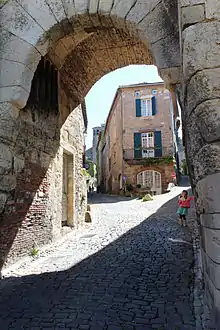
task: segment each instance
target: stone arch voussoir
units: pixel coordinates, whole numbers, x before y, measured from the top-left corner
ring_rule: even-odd
[[[140,1],[127,1],[126,4],[119,1],[108,1],[86,0],[82,1],[76,0],[72,2],[59,0],[55,1],[49,0],[41,0],[36,2],[28,0],[18,1],[13,0],[4,4],[1,9],[3,40],[1,51],[1,58],[3,59],[4,77],[1,87],[1,100],[5,102],[11,102],[22,108],[26,103],[30,90],[32,78],[40,58],[49,52],[52,60],[58,68],[62,67],[67,56],[83,41],[99,30],[112,29],[123,29],[132,34],[136,34],[147,46],[152,54],[154,63],[158,66],[162,75],[167,79],[172,79],[174,75],[176,80],[178,75],[174,69],[168,74],[169,68],[176,68],[179,66],[178,47],[178,41],[175,34],[171,33],[173,24],[169,16],[167,9],[161,1],[148,1],[146,4]],[[168,62],[166,50],[170,48],[169,45],[173,48]]]

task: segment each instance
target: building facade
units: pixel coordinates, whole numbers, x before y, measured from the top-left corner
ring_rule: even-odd
[[[143,83],[143,84],[124,86],[118,88],[108,117],[104,134],[104,142],[102,148],[98,144],[99,156],[102,160],[101,170],[99,181],[103,181],[106,192],[118,193],[128,185],[134,188],[145,188],[154,194],[160,194],[166,190],[168,183],[172,181],[173,167],[173,140],[171,126],[171,97],[169,91],[166,90],[163,83]]]
[[[86,150],[86,158],[91,161],[93,160],[93,147],[92,147]]]
[[[105,124],[101,124],[101,126],[93,127],[93,137],[92,154],[92,160],[96,165],[97,161],[97,153],[96,151],[99,138],[99,136],[100,132],[104,131],[105,127]]]

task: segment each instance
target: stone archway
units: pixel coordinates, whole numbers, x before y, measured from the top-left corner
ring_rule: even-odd
[[[144,1],[138,0],[121,1],[117,0],[70,0],[41,0],[37,2],[25,0],[5,0],[1,5],[1,87],[0,91],[1,111],[1,153],[5,158],[0,158],[3,175],[1,179],[1,200],[2,224],[12,218],[14,208],[10,207],[6,213],[5,205],[13,200],[15,191],[20,183],[21,173],[25,172],[25,163],[31,154],[32,145],[27,144],[22,136],[31,132],[31,121],[27,113],[23,111],[28,99],[33,76],[41,57],[45,56],[59,71],[60,88],[66,89],[72,98],[72,108],[80,103],[95,81],[108,72],[129,64],[155,64],[168,87],[173,89],[178,96],[183,112],[183,119],[187,154],[192,183],[197,199],[197,206],[200,216],[204,270],[207,278],[206,284],[210,295],[210,301],[214,302],[216,319],[219,321],[220,286],[219,279],[220,266],[219,251],[220,210],[218,200],[220,189],[220,98],[220,61],[219,50],[220,10],[218,1],[204,0],[155,0]],[[44,171],[56,152],[56,143],[53,149],[48,146],[47,161],[42,160]],[[54,130],[58,131],[68,114],[62,114],[55,122]],[[18,229],[11,219],[11,228],[15,236]],[[29,149],[23,156],[20,150]],[[38,137],[38,142],[44,141]],[[38,149],[42,147],[37,143]],[[36,186],[40,183],[35,181]]]

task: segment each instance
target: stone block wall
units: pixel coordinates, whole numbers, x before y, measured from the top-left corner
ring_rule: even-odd
[[[182,85],[183,116],[185,131],[185,139],[187,156],[193,189],[196,196],[197,211],[200,220],[201,246],[203,261],[203,268],[205,283],[205,288],[209,304],[213,311],[217,329],[220,329],[220,288],[219,284],[220,272],[220,209],[219,205],[220,177],[220,68],[220,2],[215,0],[181,0],[179,3],[179,25],[181,33],[181,48],[183,60],[183,87]]]
[[[184,137],[193,189],[197,199],[197,210],[202,226],[213,231],[215,235],[209,237],[206,230],[201,230],[202,236],[215,242],[214,246],[219,252],[219,208],[220,174],[219,143],[220,139],[219,120],[220,71],[219,41],[220,0],[193,0],[105,1],[66,1],[58,0],[50,6],[45,2],[25,0],[21,2],[12,0],[1,2],[2,44],[1,51],[0,128],[0,182],[1,190],[0,197],[1,227],[0,248],[8,251],[31,204],[37,190],[59,148],[59,133],[60,123],[57,115],[49,113],[46,119],[42,115],[24,108],[28,98],[32,79],[40,58],[47,54],[54,65],[66,75],[66,84],[75,100],[75,106],[81,102],[94,83],[106,73],[129,64],[156,64],[162,77],[170,88],[179,89],[183,113]],[[210,293],[210,302],[214,306],[216,322],[220,324],[219,289],[214,276],[211,280],[206,267],[205,272],[207,288]],[[203,251],[209,265],[215,262],[214,272],[219,266],[220,261],[212,258],[212,253],[204,244]],[[36,183],[27,191],[28,195],[18,185],[19,175],[27,185],[30,176]],[[15,216],[20,207],[18,201],[24,199],[22,210]],[[33,165],[34,169],[29,175],[25,174]],[[0,258],[3,263],[7,252]]]
[[[50,233],[52,225],[46,213],[48,202],[47,195],[48,195],[50,171],[48,172],[50,164],[58,149],[59,145],[59,132],[58,117],[53,113],[49,113],[46,120],[44,112],[39,109],[31,109],[26,107],[19,111],[16,117],[7,118],[11,121],[7,131],[8,135],[5,139],[1,136],[2,142],[2,157],[0,162],[1,174],[0,182],[2,193],[2,200],[0,214],[0,270],[7,258],[12,261],[28,252],[32,249],[35,240],[40,244],[46,243],[50,241],[51,237]],[[0,128],[1,135],[5,132]],[[33,111],[35,111],[35,120],[33,117]],[[17,112],[13,109],[14,111],[13,115]]]
[[[30,253],[33,247],[38,247],[59,238],[62,232],[62,212],[63,152],[66,150],[73,155],[74,162],[73,167],[74,189],[73,193],[74,197],[74,212],[73,227],[76,228],[83,222],[86,208],[86,180],[82,173],[84,146],[84,132],[85,128],[81,106],[74,109],[71,105],[71,101],[60,86],[59,105],[60,114],[56,116],[51,114],[45,119],[43,111],[34,110],[27,107],[20,111],[19,118],[19,129],[15,145],[14,155],[12,156],[12,151],[4,145],[2,146],[3,156],[0,162],[2,174],[1,179],[2,186],[6,186],[14,180],[14,190],[10,191],[6,194],[2,194],[1,198],[2,202],[0,229],[0,251],[1,267],[5,264],[12,263],[18,259]],[[37,121],[33,121],[32,111],[36,111],[38,115]],[[64,123],[60,129],[60,122]]]

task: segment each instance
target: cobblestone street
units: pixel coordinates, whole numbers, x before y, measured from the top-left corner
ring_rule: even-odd
[[[65,240],[41,251],[38,257],[34,261],[30,258],[14,267],[5,270],[0,290],[0,329],[54,329],[59,328],[101,330],[130,330],[143,329],[191,330],[196,329],[193,302],[193,247],[190,228],[181,228],[176,217],[177,195],[183,188],[177,187],[170,193],[155,197],[154,201],[146,202],[119,197],[95,195],[91,197],[92,218],[93,222],[89,228],[76,234],[68,234]]]

